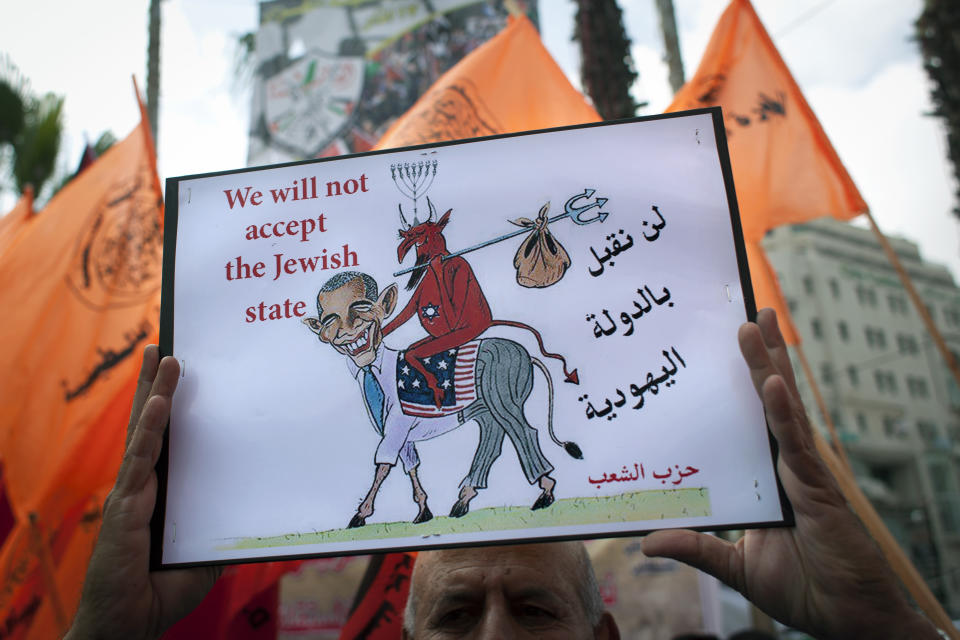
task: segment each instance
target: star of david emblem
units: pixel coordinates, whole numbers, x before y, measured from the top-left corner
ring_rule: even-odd
[[[439,307],[433,303],[429,303],[425,306],[421,307],[421,314],[423,318],[432,323],[434,319],[438,316],[439,312]]]

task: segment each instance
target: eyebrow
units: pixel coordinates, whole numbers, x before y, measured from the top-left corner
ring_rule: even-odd
[[[445,593],[435,601],[437,608],[453,604],[474,603],[483,599],[483,595],[464,589]]]
[[[369,300],[361,300],[353,302],[349,305],[348,309],[353,309],[359,307],[372,307],[373,302]],[[333,318],[340,317],[335,313],[330,313],[321,317],[321,324],[325,324],[328,320]]]
[[[528,587],[509,591],[507,595],[511,601],[522,600],[529,600],[542,601],[557,606],[565,606],[564,600],[551,591],[540,587]],[[459,589],[442,594],[435,602],[438,609],[453,604],[475,603],[484,599],[485,594],[479,594],[473,591],[464,589]]]
[[[565,604],[562,598],[550,590],[539,587],[528,587],[512,591],[508,594],[511,600],[536,600],[545,601],[557,606],[564,606]]]

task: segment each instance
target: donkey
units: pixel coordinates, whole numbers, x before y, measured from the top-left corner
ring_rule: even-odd
[[[416,473],[419,463],[415,442],[436,437],[471,420],[478,421],[480,438],[468,473],[461,483],[458,498],[450,512],[451,517],[460,517],[469,512],[469,503],[486,484],[491,465],[500,456],[504,435],[513,443],[528,484],[538,483],[541,491],[531,508],[535,510],[549,507],[554,501],[555,480],[549,475],[553,468],[540,449],[536,429],[529,424],[524,414],[524,407],[533,387],[533,368],[537,367],[545,376],[548,387],[548,431],[552,440],[575,458],[583,458],[576,443],[559,441],[553,430],[553,384],[547,367],[515,341],[499,338],[485,338],[470,346],[475,352],[473,386],[462,391],[459,406],[452,385],[446,385],[440,409],[431,412],[432,404],[407,412],[399,396],[401,379],[413,380],[413,371],[403,372],[407,358],[383,344],[382,321],[394,311],[398,296],[396,284],[392,284],[378,294],[376,281],[366,273],[340,272],[324,284],[317,296],[318,316],[305,318],[304,323],[324,342],[346,356],[363,395],[369,419],[381,438],[375,454],[376,468],[373,483],[348,526],[359,527],[373,514],[375,499],[381,485],[399,458],[412,482],[415,502],[420,506],[414,524],[433,518],[427,504],[427,496]]]

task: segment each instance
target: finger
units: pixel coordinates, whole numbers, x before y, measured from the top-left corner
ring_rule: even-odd
[[[649,557],[662,557],[671,558],[685,563],[709,574],[742,593],[744,585],[742,564],[733,544],[709,535],[688,530],[673,530],[653,532],[642,539],[642,552]]]
[[[751,378],[758,395],[762,397],[761,393],[764,383],[770,376],[780,374],[772,360],[768,349],[763,339],[760,327],[754,323],[744,323],[738,331],[738,339],[741,352],[748,367]]]
[[[798,408],[782,376],[773,376],[768,379],[763,388],[761,395],[770,429],[777,441],[781,461],[799,481],[813,488],[834,488],[829,472],[818,455],[809,423],[801,408]]]
[[[125,443],[125,447],[129,446],[135,427],[151,389],[156,375],[159,362],[159,349],[157,345],[147,345],[144,350],[142,363],[132,405]]]
[[[772,362],[783,378],[794,395],[799,398],[796,382],[786,342],[779,327],[777,315],[773,309],[766,308],[757,313],[757,321],[763,341],[767,348]]]
[[[142,489],[154,468],[162,447],[163,436],[169,417],[173,392],[176,387],[179,374],[179,365],[173,357],[166,357],[160,362],[152,392],[144,405],[119,471],[115,489],[118,496],[133,495]]]

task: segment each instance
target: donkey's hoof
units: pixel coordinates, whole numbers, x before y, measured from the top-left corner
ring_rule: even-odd
[[[465,516],[469,511],[469,503],[458,500],[452,507],[449,516],[455,518],[459,518]]]
[[[347,528],[357,528],[361,527],[365,525],[365,518],[358,513],[353,516],[349,523]]]
[[[428,521],[433,519],[433,514],[427,506],[425,506],[413,521],[413,524],[420,524]]]
[[[531,508],[531,510],[535,510],[544,509],[550,506],[554,503],[554,497],[552,493],[545,493],[541,493]]]

